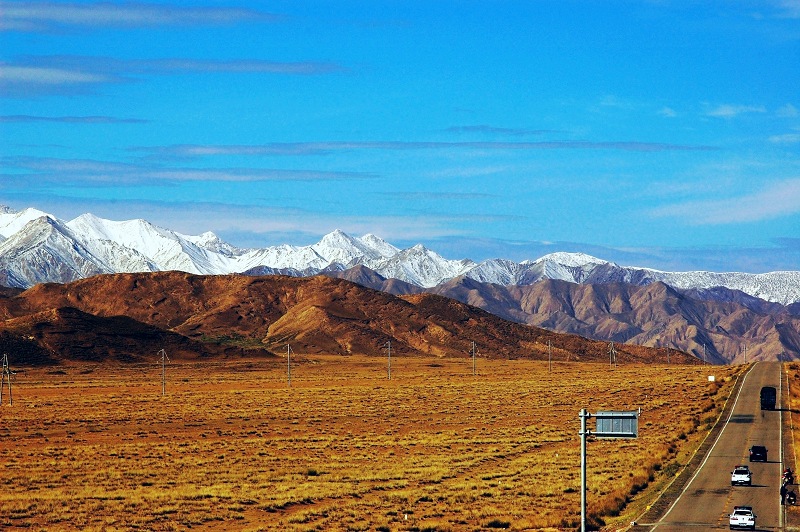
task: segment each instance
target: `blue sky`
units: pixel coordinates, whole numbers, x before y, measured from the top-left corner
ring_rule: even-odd
[[[140,218],[191,235],[210,230],[237,246],[262,247],[284,243],[307,245],[336,228],[356,236],[371,232],[402,248],[420,242],[449,258],[530,260],[553,251],[581,251],[624,264],[672,270],[765,271],[800,269],[800,0],[695,2],[535,1],[292,1],[280,2],[0,2],[0,202],[17,209],[34,206],[67,220],[87,211],[114,220]]]

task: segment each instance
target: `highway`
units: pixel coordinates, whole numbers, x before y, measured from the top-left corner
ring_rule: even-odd
[[[736,505],[752,506],[756,517],[756,530],[777,530],[783,527],[783,514],[780,504],[780,485],[782,469],[780,392],[781,386],[781,371],[779,362],[758,362],[745,376],[733,409],[719,437],[693,478],[660,521],[652,524],[650,530],[661,532],[725,529],[729,528],[728,516]],[[733,467],[739,464],[749,465],[753,473],[752,486],[731,486],[730,478]],[[775,411],[761,411],[760,406],[760,390],[762,386],[773,386],[779,390],[778,403]],[[768,448],[768,462],[749,462],[749,448],[753,445],[762,445]]]

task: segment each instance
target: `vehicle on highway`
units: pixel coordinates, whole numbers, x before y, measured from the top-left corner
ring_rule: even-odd
[[[753,513],[752,507],[748,506],[735,506],[733,513],[729,515],[729,524],[731,530],[738,529],[744,529],[755,530],[755,522],[757,516]]]
[[[734,469],[731,475],[731,485],[752,485],[752,473],[747,465],[737,465]]]
[[[755,445],[750,448],[749,453],[749,462],[767,462],[767,455],[768,451],[765,446]]]
[[[775,387],[766,386],[761,388],[760,394],[760,398],[761,410],[774,410],[776,405],[776,399],[777,395]]]

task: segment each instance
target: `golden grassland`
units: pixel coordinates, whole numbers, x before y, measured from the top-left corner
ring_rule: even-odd
[[[366,530],[471,531],[504,528],[516,530],[574,529],[579,523],[580,450],[578,410],[641,410],[639,439],[590,441],[588,448],[588,510],[594,525],[630,520],[675,473],[718,414],[741,367],[638,365],[611,367],[607,364],[555,363],[549,372],[547,362],[520,360],[479,360],[475,376],[469,359],[393,358],[391,380],[387,379],[386,358],[320,357],[305,359],[293,368],[291,388],[287,385],[285,361],[245,360],[170,364],[167,368],[167,392],[162,398],[160,364],[129,366],[68,366],[19,372],[14,379],[14,405],[0,407],[0,527],[40,530]]]

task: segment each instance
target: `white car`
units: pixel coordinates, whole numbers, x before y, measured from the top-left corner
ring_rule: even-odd
[[[755,530],[755,522],[756,516],[753,512],[751,506],[735,506],[732,514],[730,514],[729,519],[730,529],[746,529]]]
[[[737,465],[734,469],[731,475],[731,485],[752,485],[752,473],[747,465]]]

